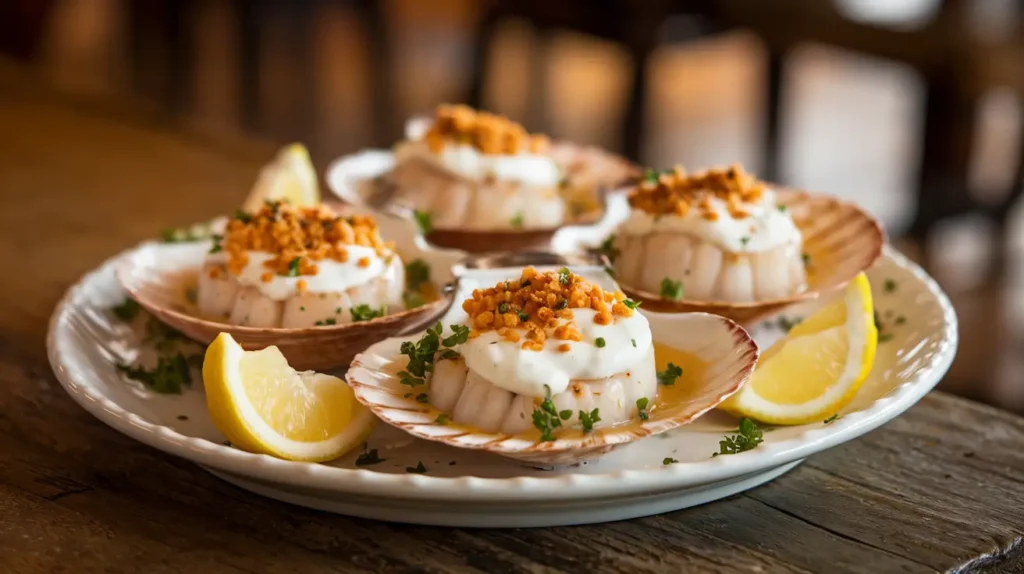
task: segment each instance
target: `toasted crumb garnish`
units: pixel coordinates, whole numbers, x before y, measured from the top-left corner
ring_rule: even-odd
[[[449,141],[473,146],[485,154],[517,154],[524,150],[534,153],[545,153],[550,143],[545,135],[531,135],[520,125],[503,116],[475,110],[465,105],[441,105],[436,110],[434,123],[423,138],[434,153],[440,153]]]
[[[309,208],[294,208],[282,202],[268,202],[260,211],[244,218],[236,217],[228,223],[222,245],[228,257],[227,268],[232,274],[239,275],[248,263],[248,251],[266,252],[275,255],[262,264],[269,271],[260,277],[267,283],[276,275],[293,276],[309,276],[318,274],[318,261],[329,260],[345,262],[349,259],[346,246],[355,245],[373,248],[380,252],[391,253],[394,243],[382,241],[374,218],[363,215],[356,215],[349,218],[340,217],[324,206]],[[363,257],[358,264],[363,267],[369,266],[370,259]]]
[[[681,166],[677,166],[671,171],[656,176],[650,175],[629,193],[629,202],[632,207],[656,215],[686,215],[692,207],[698,209],[701,216],[710,221],[716,221],[720,215],[712,209],[711,199],[716,198],[725,201],[729,215],[735,219],[749,218],[749,213],[743,206],[760,202],[765,190],[765,184],[743,170],[742,166],[734,165],[726,169],[715,169],[689,176]]]
[[[621,292],[607,292],[565,268],[556,272],[538,273],[534,267],[526,267],[518,280],[500,282],[491,288],[474,290],[471,297],[465,300],[462,306],[471,319],[474,330],[470,338],[483,331],[494,330],[507,341],[518,342],[525,332],[522,349],[541,351],[549,338],[565,341],[582,341],[582,336],[573,320],[573,309],[591,309],[597,311],[596,322],[605,325],[612,324],[616,317],[631,317],[635,311],[621,302],[626,298]],[[561,351],[568,352],[567,343],[557,348]]]

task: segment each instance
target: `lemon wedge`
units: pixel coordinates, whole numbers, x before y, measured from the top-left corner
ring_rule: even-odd
[[[317,174],[313,166],[307,149],[301,144],[294,143],[284,147],[273,160],[262,169],[257,181],[243,205],[242,210],[252,213],[258,211],[266,201],[284,200],[295,206],[302,207],[315,206],[320,200]]]
[[[748,384],[722,404],[721,408],[734,414],[773,424],[792,425],[824,421],[835,414],[852,400],[870,372],[875,356],[877,338],[870,284],[862,272],[847,287],[837,300],[819,310],[791,329],[787,335],[764,352]]]
[[[296,372],[277,348],[272,346],[259,351],[245,351],[228,333],[221,333],[207,349],[203,365],[203,376],[208,408],[214,423],[233,445],[247,451],[266,454],[290,460],[318,462],[337,458],[363,442],[372,430],[376,419],[354,396],[347,384],[337,377],[313,372]]]

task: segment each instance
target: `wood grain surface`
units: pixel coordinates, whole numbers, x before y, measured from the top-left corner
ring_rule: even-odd
[[[193,465],[127,439],[91,417],[64,394],[47,365],[44,342],[47,318],[64,290],[84,272],[112,254],[154,234],[161,227],[188,224],[232,209],[245,195],[259,165],[272,156],[275,147],[261,143],[216,141],[183,127],[169,125],[132,106],[65,101],[38,88],[20,70],[0,64],[0,241],[0,261],[6,269],[0,290],[0,572],[31,573],[66,572],[732,572],[1024,572],[1024,419],[936,392],[896,421],[855,441],[817,456],[770,484],[716,503],[664,515],[603,525],[544,529],[480,530],[404,526],[338,516],[285,505],[234,488]]]

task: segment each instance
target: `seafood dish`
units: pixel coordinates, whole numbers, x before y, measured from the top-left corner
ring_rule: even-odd
[[[301,328],[340,324],[373,319],[404,308],[405,268],[392,243],[382,241],[373,217],[359,214],[345,219],[324,206],[297,208],[282,202],[268,202],[256,213],[239,212],[227,223],[223,236],[216,237],[199,274],[195,301],[202,316],[241,326],[279,328]]]

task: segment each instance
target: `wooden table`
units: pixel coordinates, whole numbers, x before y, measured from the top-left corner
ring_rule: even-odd
[[[232,209],[246,193],[260,165],[274,153],[273,145],[208,139],[182,128],[173,128],[134,108],[66,101],[38,88],[17,69],[0,65],[0,233],[0,261],[8,270],[0,289],[0,572],[326,572],[330,571],[477,572],[678,572],[752,570],[765,572],[1024,571],[1024,419],[941,393],[933,393],[896,421],[853,442],[814,457],[777,481],[729,499],[661,516],[596,526],[526,530],[477,530],[407,526],[337,516],[290,506],[237,490],[191,464],[132,441],[92,418],[63,392],[47,364],[44,341],[48,316],[65,288],[102,260],[167,226],[187,224]]]

